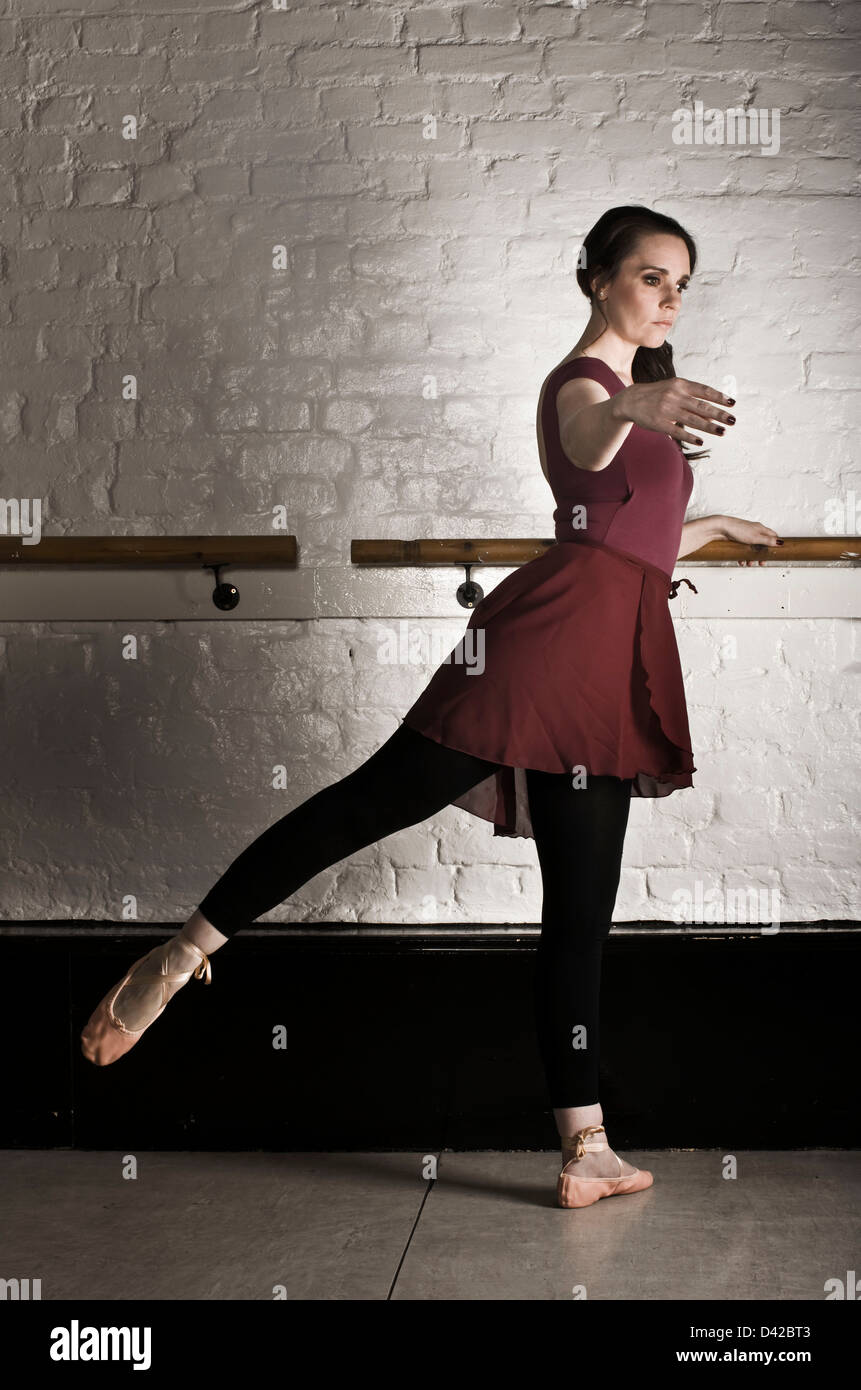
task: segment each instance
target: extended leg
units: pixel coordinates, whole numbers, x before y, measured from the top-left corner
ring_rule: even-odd
[[[351,854],[403,828],[428,818],[495,770],[495,764],[440,745],[403,724],[365,763],[337,782],[322,789],[271,826],[238,856],[202,901],[199,910],[208,923],[228,937],[286,899],[312,877]]]
[[[316,874],[381,838],[430,817],[494,771],[497,765],[439,744],[402,724],[380,748],[353,772],[311,796],[263,832],[232,863],[203,900],[180,933],[137,964],[136,974],[115,994],[109,993],[93,1014],[82,1037],[84,1055],[98,1065],[107,1065],[129,1050],[175,992],[187,982],[195,967],[209,975],[208,956],[240,929],[282,902]]]

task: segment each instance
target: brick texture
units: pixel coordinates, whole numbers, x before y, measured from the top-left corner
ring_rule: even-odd
[[[698,471],[689,516],[718,511],[753,518],[791,535],[823,533],[828,503],[861,492],[857,460],[857,91],[860,7],[845,0],[796,3],[318,4],[141,3],[113,15],[103,0],[79,0],[50,15],[42,0],[7,0],[0,23],[0,125],[5,175],[0,186],[0,423],[5,497],[41,497],[47,534],[267,533],[275,508],[286,507],[304,567],[345,565],[352,536],[551,535],[553,500],[540,471],[534,437],[535,398],[545,374],[579,337],[586,307],[573,276],[581,237],[608,206],[640,201],[678,217],[698,241],[701,260],[674,342],[679,374],[737,386],[739,426]],[[379,663],[376,627],[396,623],[381,575],[376,599],[354,617],[278,623],[135,623],[138,659],[122,659],[127,624],[22,623],[0,610],[0,651],[8,700],[3,918],[121,917],[123,896],[136,897],[139,920],[184,920],[231,857],[276,817],[365,759],[392,730],[431,672]],[[857,669],[851,619],[686,618],[678,626],[698,769],[696,790],[633,806],[616,920],[669,918],[676,890],[780,887],[785,919],[848,918],[857,912],[857,845],[850,834],[857,777]],[[272,916],[284,920],[537,921],[541,890],[532,842],[494,841],[488,826],[449,808],[315,878]],[[700,99],[709,108],[753,107],[780,112],[780,148],[675,145],[671,113]],[[271,788],[276,767],[286,768],[286,790]],[[453,646],[464,620],[447,620]]]

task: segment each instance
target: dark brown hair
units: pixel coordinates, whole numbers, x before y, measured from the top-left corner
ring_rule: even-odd
[[[597,221],[584,238],[576,276],[578,284],[592,307],[600,312],[600,302],[596,300],[590,281],[597,276],[600,284],[610,283],[617,273],[623,260],[635,252],[642,236],[655,233],[674,235],[683,240],[687,248],[692,276],[697,262],[697,249],[693,238],[675,219],[640,205],[626,205],[609,209]],[[640,345],[634,354],[631,371],[633,382],[653,382],[676,376],[671,345],[667,341],[658,348]],[[678,441],[688,461],[710,456],[708,449],[690,453],[690,446],[683,441]]]

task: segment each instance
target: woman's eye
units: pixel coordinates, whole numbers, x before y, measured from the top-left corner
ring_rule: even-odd
[[[651,283],[655,282],[660,283],[660,277],[653,275],[645,277],[647,283]],[[685,290],[690,287],[689,282],[687,282],[678,286],[679,290]]]

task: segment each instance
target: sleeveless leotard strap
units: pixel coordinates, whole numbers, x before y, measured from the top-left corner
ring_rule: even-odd
[[[578,357],[562,363],[555,369],[549,380],[542,407],[542,422],[548,466],[548,479],[559,506],[559,488],[570,486],[567,480],[571,466],[564,453],[560,437],[556,399],[562,384],[567,380],[586,377],[595,380],[604,387],[611,397],[624,389],[624,384],[609,367],[606,363],[596,358]],[[588,475],[581,478],[581,489],[589,489],[589,497],[598,498],[595,489],[602,485],[596,481],[598,475]]]
[[[584,357],[578,357],[561,364],[557,370],[560,386],[562,381],[579,377],[587,377],[597,381],[612,395],[617,394],[620,390],[625,389],[625,385],[609,367],[602,361],[596,358]]]

